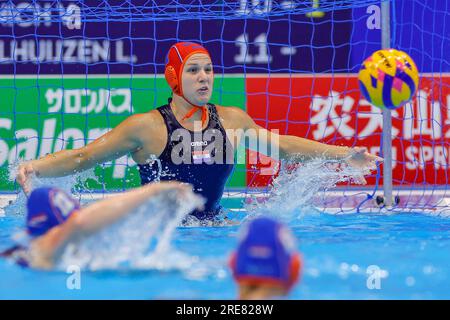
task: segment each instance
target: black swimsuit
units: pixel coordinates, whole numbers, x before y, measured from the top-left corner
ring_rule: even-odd
[[[169,99],[169,104],[162,106],[157,109],[163,117],[167,129],[168,141],[158,160],[148,164],[138,164],[142,185],[155,181],[166,181],[175,180],[192,184],[195,192],[206,198],[206,203],[203,211],[196,210],[190,214],[199,219],[212,219],[221,211],[220,200],[223,194],[225,185],[234,168],[234,150],[219,119],[216,107],[211,104],[207,105],[209,117],[208,126],[200,132],[194,132],[186,129],[178,122],[171,109]],[[190,136],[190,155],[180,153],[180,142],[184,139],[183,135]],[[188,161],[180,164],[174,163],[174,156],[178,159],[184,155]]]

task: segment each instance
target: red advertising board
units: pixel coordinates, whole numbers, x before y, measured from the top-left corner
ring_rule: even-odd
[[[258,124],[269,129],[278,129],[281,134],[294,135],[335,145],[358,146],[366,146],[371,153],[378,153],[381,145],[382,129],[382,111],[371,105],[360,95],[356,74],[348,75],[319,75],[297,76],[248,77],[246,82],[247,94],[247,111]],[[426,184],[439,185],[447,184],[450,179],[449,159],[450,139],[450,75],[429,75],[423,74],[421,78],[418,92],[412,102],[392,112],[393,181],[394,185],[419,186]],[[249,186],[264,186],[271,180],[269,164],[260,164],[248,168],[247,182]],[[368,177],[368,184],[375,184],[375,177]],[[255,157],[255,152],[249,152],[248,157]],[[262,175],[259,169],[264,169]]]

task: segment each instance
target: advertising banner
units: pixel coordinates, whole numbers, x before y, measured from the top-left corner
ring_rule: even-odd
[[[12,190],[15,185],[9,180],[10,166],[16,164],[18,160],[30,160],[64,149],[80,148],[102,135],[132,114],[147,112],[166,103],[171,94],[170,90],[164,78],[147,76],[133,77],[118,76],[113,78],[97,77],[86,78],[82,77],[63,78],[59,77],[23,78],[8,78],[0,79],[0,90],[2,98],[0,102],[0,190]],[[128,155],[97,168],[96,173],[100,183],[91,182],[90,186],[95,189],[121,189],[137,185],[140,181],[134,162]],[[244,108],[245,104],[244,83],[243,78],[233,77],[216,79],[212,102]],[[229,182],[228,187],[245,187],[245,163],[236,167],[233,178]]]
[[[163,74],[166,55],[169,47],[178,41],[192,41],[202,43],[210,52],[216,73],[270,73],[307,72],[345,72],[348,68],[351,31],[351,9],[323,13],[321,17],[312,18],[306,14],[287,14],[289,7],[284,8],[274,1],[252,1],[242,0],[228,3],[219,8],[216,1],[187,1],[183,10],[175,10],[172,1],[147,2],[143,6],[141,1],[127,1],[127,10],[113,3],[93,1],[9,1],[0,4],[0,73],[5,74]],[[309,5],[293,3],[288,4],[293,8]]]
[[[357,75],[348,75],[298,76],[248,77],[246,82],[247,94],[247,111],[259,125],[271,129],[278,129],[280,133],[294,135],[336,145],[351,146],[366,146],[371,153],[379,154],[380,150],[382,131],[382,110],[368,103],[360,94]],[[413,101],[392,112],[393,185],[420,186],[424,184],[443,185],[448,184],[450,159],[450,75],[422,75],[417,95]],[[250,185],[263,186],[271,180],[270,169],[274,163],[262,165],[264,174],[260,174],[255,170],[248,168],[247,180]],[[367,179],[369,184],[375,184],[375,177]],[[256,156],[251,152],[250,157]]]

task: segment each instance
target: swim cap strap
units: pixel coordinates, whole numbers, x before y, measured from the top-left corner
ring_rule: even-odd
[[[202,128],[205,124],[207,119],[207,112],[206,107],[198,106],[193,106],[193,108],[181,119],[183,120],[188,119],[194,115],[197,111],[201,111],[202,113],[201,122],[202,120]]]

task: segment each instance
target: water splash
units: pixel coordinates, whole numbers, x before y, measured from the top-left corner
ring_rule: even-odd
[[[88,180],[92,180],[98,183],[99,182],[93,168],[82,172],[75,173],[72,175],[61,177],[44,178],[31,175],[30,180],[32,190],[39,187],[48,186],[56,187],[65,191],[70,194],[73,194],[80,199],[82,193],[90,193],[91,191],[87,185]],[[10,204],[4,208],[5,214],[8,215],[24,215],[26,206],[27,198],[24,192],[20,189],[16,199]],[[9,165],[9,180],[13,183],[17,175],[18,168],[22,161],[18,161]]]
[[[274,180],[268,196],[258,200],[252,199],[246,203],[245,207],[251,216],[261,214],[275,215],[279,218],[285,218],[289,220],[295,219],[305,214],[319,213],[318,209],[314,206],[314,200],[317,200],[319,195],[336,186],[337,183],[346,182],[352,182],[357,183],[362,175],[368,174],[367,170],[363,170],[348,166],[338,162],[318,158],[300,165],[289,162],[283,164],[278,175]]]
[[[57,262],[56,269],[65,271],[69,265],[76,265],[85,270],[124,270],[131,271],[138,270],[181,271],[187,278],[201,280],[211,276],[219,277],[223,272],[223,266],[216,263],[208,263],[196,256],[191,256],[172,248],[171,241],[177,226],[190,220],[188,214],[199,205],[203,203],[203,199],[197,195],[190,196],[182,201],[173,195],[169,196],[165,195],[153,198],[132,212],[125,218],[96,234],[85,239],[70,243],[66,246]],[[87,186],[87,180],[92,179],[99,183],[92,169],[64,177],[46,178],[31,176],[31,185],[33,189],[43,186],[55,186],[79,197],[83,194],[84,202],[89,202],[84,195],[90,192]],[[5,209],[7,215],[24,215],[27,197],[21,190],[16,200]],[[15,179],[20,161],[10,166],[10,181]]]
[[[317,215],[324,213],[332,215],[363,213],[367,214],[390,215],[402,213],[415,213],[448,218],[450,214],[449,206],[450,202],[448,196],[424,192],[418,196],[411,195],[401,196],[399,205],[391,207],[381,207],[376,204],[373,190],[369,192],[359,192],[351,193],[345,196],[333,195],[329,192],[339,183],[346,182],[360,185],[361,177],[371,173],[369,169],[361,169],[349,166],[339,161],[333,161],[322,159],[315,159],[300,165],[290,162],[284,163],[279,174],[272,183],[272,187],[267,195],[263,197],[254,196],[247,200],[245,207],[249,214],[248,218],[263,214],[273,216],[280,219],[284,219],[286,223],[292,223],[305,216]]]
[[[96,234],[85,239],[74,242],[67,245],[59,260],[58,269],[64,269],[70,265],[76,265],[83,269],[92,270],[142,269],[173,270],[184,270],[195,263],[195,258],[191,257],[172,248],[171,241],[174,231],[186,215],[199,205],[203,203],[203,199],[196,195],[190,195],[182,200],[174,194],[167,194],[158,196],[148,201],[132,212],[125,218],[108,227]]]

